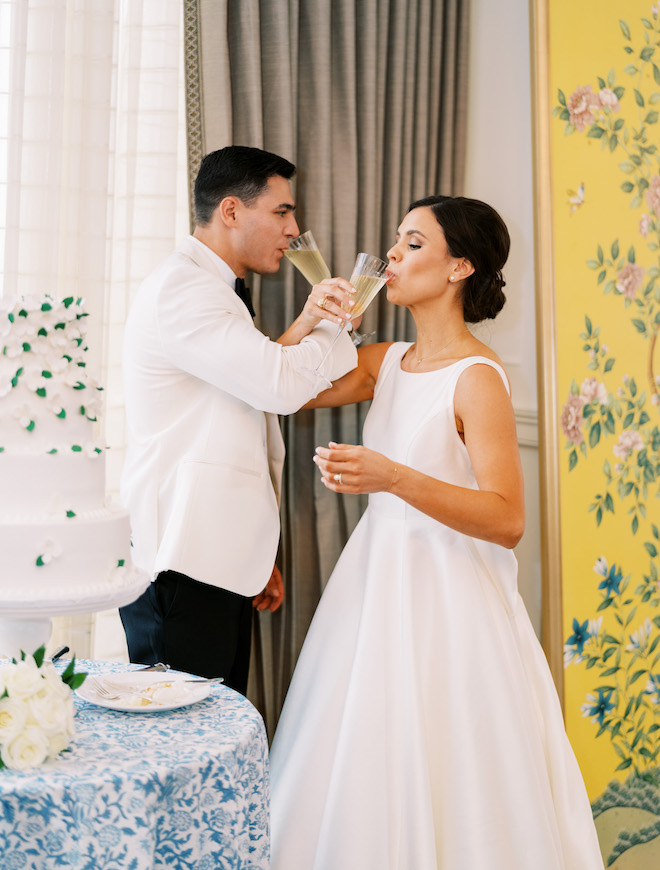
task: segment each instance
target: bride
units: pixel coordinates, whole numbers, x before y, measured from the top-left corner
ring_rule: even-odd
[[[369,493],[369,505],[336,565],[305,640],[275,736],[272,753],[272,870],[602,870],[603,865],[585,787],[567,736],[551,675],[517,589],[517,564],[512,551],[524,529],[523,483],[508,379],[496,354],[471,334],[467,324],[495,317],[505,302],[501,270],[509,252],[509,234],[499,215],[487,204],[473,199],[436,196],[414,202],[400,225],[389,259],[387,299],[410,310],[418,330],[416,343],[376,344],[360,349],[358,367],[309,404],[313,408],[374,399],[364,426],[364,446],[336,444],[318,447],[314,458],[326,487],[340,493]],[[317,303],[334,305],[333,278],[314,287]]]

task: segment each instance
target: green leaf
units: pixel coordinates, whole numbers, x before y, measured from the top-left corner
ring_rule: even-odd
[[[46,648],[45,645],[42,645],[34,652],[33,657],[35,662],[38,668],[42,666],[45,655]]]
[[[591,428],[589,435],[589,446],[592,448],[596,446],[599,443],[601,434],[601,427],[600,423],[596,420]]]
[[[656,84],[660,85],[660,70],[656,64],[653,64],[653,74]]]
[[[618,143],[618,139],[617,135],[613,133],[610,137],[609,142],[609,148],[610,152],[613,152],[616,148]]]
[[[618,639],[613,636],[609,634],[605,634],[603,637],[603,641],[604,643],[613,644],[618,646],[621,642]]]
[[[566,100],[564,92],[560,89],[558,89],[558,100],[561,106],[566,106]]]
[[[657,111],[653,110],[648,112],[644,120],[644,123],[652,124],[657,123],[659,115]]]
[[[624,36],[628,40],[632,39],[631,38],[630,30],[628,24],[624,21],[620,19],[619,21],[620,27]]]
[[[632,685],[639,678],[647,673],[646,669],[640,669],[634,673],[630,681],[630,685]]]
[[[611,246],[611,255],[613,260],[616,260],[619,256],[620,250],[618,240],[615,240]]]
[[[578,461],[578,457],[577,452],[574,447],[571,451],[569,455],[569,471],[573,470],[576,466]]]
[[[87,675],[81,672],[74,675],[66,681],[70,687],[73,692],[83,684],[85,680]]]
[[[655,52],[655,48],[651,46],[646,46],[648,47],[643,48],[640,53],[640,57],[644,62],[648,62],[651,58]]]
[[[632,319],[633,324],[639,333],[644,334],[646,331],[646,324],[644,321],[637,318]]]
[[[631,526],[633,535],[637,533],[639,525],[639,522],[637,516],[635,516],[632,521],[632,522]]]
[[[604,368],[604,372],[606,373],[610,371],[613,367],[615,363],[615,359],[613,358],[608,358],[605,363]]]
[[[621,184],[621,190],[625,193],[630,193],[633,191],[634,187],[633,183],[629,181],[626,181]]]
[[[601,138],[606,133],[605,129],[596,125],[592,125],[592,126],[586,134],[588,138]]]
[[[635,98],[636,102],[639,107],[644,107],[645,103],[644,98],[643,96],[639,90],[635,88],[634,91]]]

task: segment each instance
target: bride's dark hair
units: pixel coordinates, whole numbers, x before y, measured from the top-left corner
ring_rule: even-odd
[[[452,257],[463,257],[471,263],[475,271],[464,281],[462,289],[462,300],[465,322],[476,323],[496,316],[502,308],[506,300],[503,290],[505,284],[501,271],[508,257],[510,246],[510,238],[506,225],[498,213],[489,205],[479,200],[469,198],[437,195],[417,200],[410,205],[408,211],[421,207],[430,207],[444,234],[449,252]]]

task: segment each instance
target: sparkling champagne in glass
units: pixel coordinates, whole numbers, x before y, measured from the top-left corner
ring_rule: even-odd
[[[320,252],[311,231],[307,231],[300,236],[290,241],[289,248],[285,251],[285,255],[312,285],[316,284],[325,279],[331,277],[331,273]]]
[[[365,253],[358,253],[349,283],[357,290],[353,298],[355,304],[351,309],[352,317],[356,317],[362,314],[387,280],[386,271],[389,265],[378,257]],[[321,370],[331,350],[347,323],[345,322],[340,324],[332,343],[324,355],[321,361],[314,371],[316,375],[321,375]]]

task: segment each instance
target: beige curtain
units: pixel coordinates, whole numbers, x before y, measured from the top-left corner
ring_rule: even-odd
[[[409,202],[429,193],[461,193],[464,170],[469,0],[184,0],[190,183],[204,154],[228,144],[251,145],[279,153],[298,165],[295,189],[300,230],[312,229],[333,273],[348,276],[357,251],[366,251],[384,257]],[[263,714],[271,737],[312,615],[335,562],[366,504],[363,497],[339,496],[323,488],[311,459],[316,446],[332,440],[359,443],[366,405],[302,413],[282,420],[287,452],[282,510],[282,539],[279,560],[288,593],[280,612],[257,617],[249,695]],[[275,338],[300,310],[310,288],[287,262],[277,275],[251,281],[256,294],[258,327]],[[360,332],[375,332],[374,341],[413,338],[408,312],[389,306],[384,296],[370,306]]]

